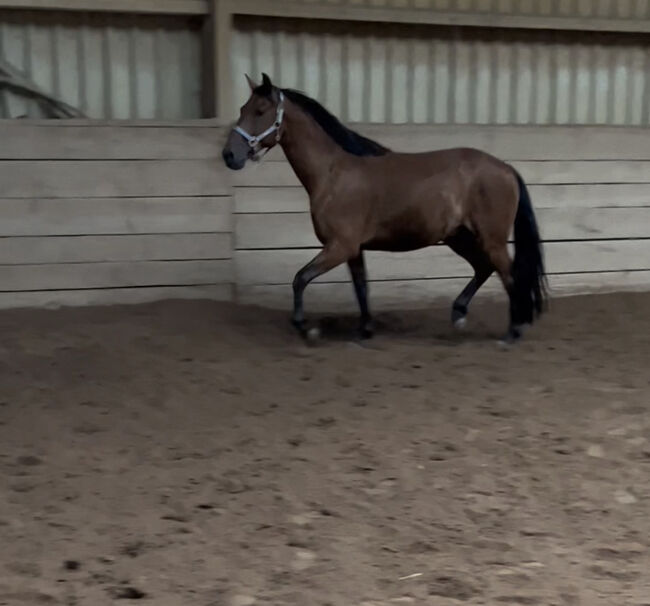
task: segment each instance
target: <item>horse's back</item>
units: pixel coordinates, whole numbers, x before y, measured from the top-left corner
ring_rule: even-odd
[[[379,158],[390,164],[399,165],[408,172],[413,171],[428,173],[439,173],[449,170],[454,171],[466,167],[479,167],[483,165],[508,170],[508,164],[495,156],[478,148],[468,147],[455,147],[421,152],[393,152]]]

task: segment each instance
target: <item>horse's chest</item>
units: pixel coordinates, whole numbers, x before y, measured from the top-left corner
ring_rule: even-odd
[[[340,236],[344,225],[348,225],[354,222],[347,208],[341,206],[338,199],[331,195],[320,197],[311,204],[311,216],[313,228],[316,236],[321,243],[324,244],[335,239]]]

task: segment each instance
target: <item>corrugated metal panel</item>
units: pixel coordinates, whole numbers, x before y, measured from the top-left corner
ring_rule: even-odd
[[[18,11],[0,11],[0,56],[22,71],[45,91],[78,108],[91,118],[120,119],[180,119],[201,117],[201,51],[200,22],[194,18],[167,16],[134,16]],[[41,117],[37,104],[10,93],[0,93],[0,117]]]
[[[320,3],[397,8],[412,8],[453,12],[488,12],[500,14],[538,16],[579,17],[634,19],[650,17],[650,3],[646,0],[329,0],[328,2],[321,0]],[[314,4],[316,0],[294,0],[301,4]]]
[[[501,30],[338,23],[314,23],[238,17],[233,38],[232,67],[236,108],[249,96],[243,73],[257,77],[264,70],[285,87],[296,87],[322,101],[331,111],[346,121],[385,123],[570,124],[650,125],[650,36],[626,34]]]

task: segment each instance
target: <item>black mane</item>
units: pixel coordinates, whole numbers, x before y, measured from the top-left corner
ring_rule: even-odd
[[[318,102],[301,92],[291,89],[282,89],[283,94],[291,101],[312,117],[335,142],[348,153],[358,156],[383,156],[391,150],[376,142],[361,135],[345,126]],[[262,95],[268,95],[270,92],[264,84],[258,87],[255,92]]]

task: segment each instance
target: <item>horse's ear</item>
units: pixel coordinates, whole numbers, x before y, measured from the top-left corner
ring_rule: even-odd
[[[262,84],[257,88],[255,92],[259,95],[263,97],[271,98],[274,88],[270,78],[266,73],[262,73]]]
[[[245,74],[246,79],[251,90],[251,92],[258,86],[250,77],[248,74]]]

